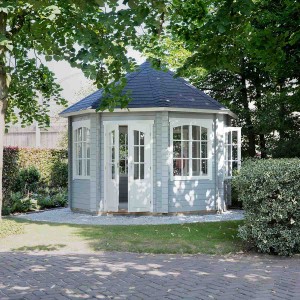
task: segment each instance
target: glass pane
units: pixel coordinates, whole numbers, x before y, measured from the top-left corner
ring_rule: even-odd
[[[78,157],[76,158],[82,158],[82,143],[79,143],[78,146]]]
[[[140,162],[144,162],[144,153],[145,149],[144,151],[145,148],[144,147],[140,147]]]
[[[185,125],[181,128],[183,128],[183,140],[189,140],[189,126],[187,125]]]
[[[134,164],[134,179],[139,179],[139,164]]]
[[[90,161],[88,158],[87,163],[87,176],[90,176]]]
[[[207,128],[203,127],[201,127],[201,140],[208,140],[208,132]]]
[[[115,159],[115,147],[112,147],[111,150],[111,161],[114,161]]]
[[[231,145],[228,145],[227,148],[227,159],[230,160],[232,159],[231,156],[232,158],[231,153]]]
[[[181,168],[181,159],[174,159],[173,162],[173,176],[180,176],[182,175]]]
[[[232,159],[234,160],[238,160],[238,147],[239,146],[235,145],[233,146],[232,147]]]
[[[76,143],[78,139],[78,130],[75,130],[74,137],[74,142]]]
[[[232,174],[231,163],[230,160],[227,164],[228,168],[227,167],[228,175],[229,176],[233,175]]]
[[[202,160],[201,165],[201,169],[202,175],[207,175],[208,173],[207,169],[208,167],[208,161],[206,160]]]
[[[112,164],[111,167],[112,177],[110,178],[115,179],[115,164]]]
[[[182,148],[183,156],[181,157],[185,158],[189,158],[189,142],[182,142]]]
[[[238,162],[234,161],[233,163],[232,161],[232,170],[237,170],[238,168]]]
[[[208,150],[208,143],[206,142],[201,142],[201,158],[207,158],[208,156],[208,152],[207,154]]]
[[[189,160],[185,159],[182,159],[182,164],[183,168],[182,175],[185,176],[189,176]]]
[[[82,175],[82,160],[79,160],[78,163],[78,175]]]
[[[227,144],[231,144],[231,132],[229,132],[228,131],[226,140]]]
[[[181,128],[180,126],[178,127],[174,127],[173,130],[173,140],[181,140]]]
[[[115,143],[115,133],[114,129],[111,133],[111,137],[110,141],[111,145],[114,145]]]
[[[200,158],[200,142],[192,142],[192,157],[195,158]]]
[[[87,144],[86,145],[86,157],[89,158],[90,158],[90,147],[89,143]]]
[[[181,157],[181,144],[180,140],[179,142],[175,141],[177,142],[173,142],[173,156],[174,158]]]
[[[134,134],[134,145],[139,145],[139,131],[136,131],[135,129]]]
[[[189,142],[182,142],[182,157],[185,158],[189,158]]]
[[[140,179],[144,179],[144,164],[140,164]]]
[[[142,132],[140,132],[140,145],[144,145],[144,138],[145,134]]]
[[[134,162],[139,162],[139,146],[134,146]]]
[[[192,139],[195,140],[200,140],[200,126],[192,126]]]
[[[83,141],[86,141],[87,137],[86,132],[86,128],[84,127],[82,128],[83,136]]]
[[[195,176],[200,176],[200,159],[193,159],[192,162],[192,173],[193,171],[192,175]]]
[[[86,158],[87,153],[86,144],[84,141],[82,144],[82,157],[85,158]]]
[[[238,142],[238,132],[236,131],[232,131],[232,143],[237,144]]]
[[[78,141],[82,141],[82,128],[78,128]]]
[[[90,131],[87,127],[86,129],[86,141],[89,142],[90,138]]]
[[[86,163],[86,159],[83,159],[82,162],[82,175],[85,176],[86,176],[87,172],[86,174],[87,170]]]

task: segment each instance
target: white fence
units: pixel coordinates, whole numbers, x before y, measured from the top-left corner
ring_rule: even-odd
[[[43,148],[61,148],[64,143],[64,139],[66,139],[67,133],[67,126],[65,125],[52,126],[46,129],[41,129],[34,125],[25,128],[12,126],[9,130],[4,136],[4,146],[30,147]]]

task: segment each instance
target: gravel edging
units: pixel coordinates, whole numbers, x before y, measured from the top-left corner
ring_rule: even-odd
[[[244,212],[241,210],[230,210],[221,214],[192,215],[176,216],[172,215],[168,216],[135,216],[131,215],[125,216],[118,216],[108,215],[96,216],[79,213],[74,213],[68,208],[61,208],[38,213],[28,214],[24,214],[16,216],[18,218],[34,221],[58,223],[89,225],[149,225],[172,224],[197,223],[198,222],[211,222],[235,220],[242,220],[244,217]]]

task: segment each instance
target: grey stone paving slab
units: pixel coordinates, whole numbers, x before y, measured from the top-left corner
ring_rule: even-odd
[[[58,209],[50,210],[38,213],[26,214],[20,215],[16,217],[34,221],[41,221],[58,223],[79,224],[102,225],[140,225],[163,224],[180,224],[185,223],[206,222],[210,222],[232,220],[242,220],[244,217],[242,210],[229,210],[221,214],[214,213],[205,215],[177,215],[155,216],[120,216],[106,215],[96,216],[77,213],[73,213],[68,207],[63,209]]]
[[[258,255],[213,256],[203,255],[188,256],[174,255],[152,255],[121,253],[80,254],[39,254],[12,252],[8,253],[0,253],[0,299],[52,299],[56,300],[73,299],[231,299],[300,299],[300,257],[288,258],[282,258]]]

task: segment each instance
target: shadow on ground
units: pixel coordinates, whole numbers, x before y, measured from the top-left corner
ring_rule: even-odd
[[[43,245],[29,246],[25,246],[17,248],[12,249],[12,251],[20,251],[24,252],[33,251],[57,251],[67,246],[63,244],[51,244],[49,245]]]
[[[9,252],[0,254],[0,299],[7,299],[15,298],[24,299],[44,299],[48,298],[61,299],[86,299],[90,297],[123,299],[127,298],[158,299],[166,298],[173,299],[183,298],[202,299],[276,299],[272,296],[284,299],[295,299],[299,296],[300,260],[296,258],[278,258],[267,256],[213,256],[201,255],[191,256],[169,255],[145,255],[125,253],[106,253],[89,255],[79,254],[57,255]]]

